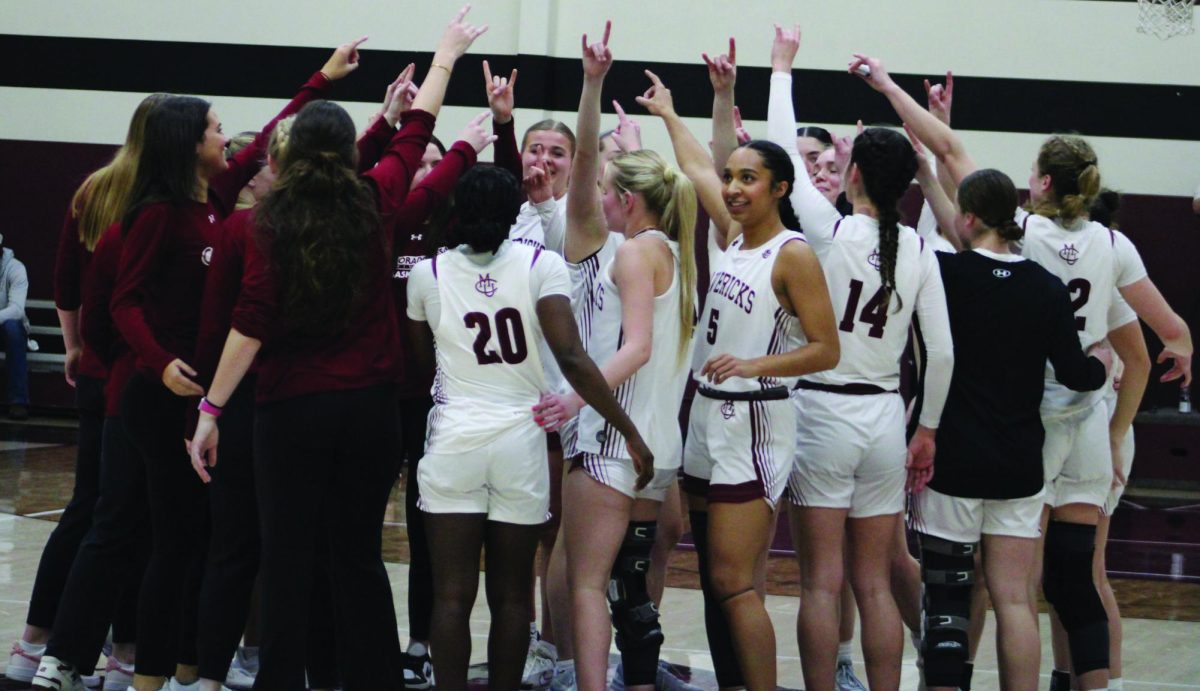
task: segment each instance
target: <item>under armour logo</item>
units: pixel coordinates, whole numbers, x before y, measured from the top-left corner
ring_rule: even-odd
[[[480,293],[490,298],[497,292],[497,282],[489,276],[491,274],[481,274],[474,288]]]
[[[1068,243],[1063,246],[1059,253],[1059,256],[1070,265],[1074,265],[1078,261],[1080,254],[1073,244]]]
[[[410,240],[415,241],[421,241],[423,238],[423,234],[411,234],[410,236]]]
[[[213,253],[213,247],[205,247],[201,254],[201,259],[202,263],[206,266],[210,266]]]
[[[882,261],[877,248],[868,257],[868,261],[871,266],[877,270],[880,270]]]
[[[998,278],[1007,278],[1011,276],[1011,271],[1004,269],[998,268],[993,270],[993,275]]]
[[[728,400],[723,402],[720,408],[720,411],[724,419],[728,420],[733,418],[735,413],[735,408],[733,402]]]
[[[214,214],[209,214],[208,216],[208,220],[211,224],[215,224],[216,220]]]

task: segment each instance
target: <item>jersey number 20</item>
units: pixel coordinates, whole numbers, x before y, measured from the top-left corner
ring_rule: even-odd
[[[472,346],[479,365],[506,363],[514,365],[522,362],[526,359],[528,352],[521,316],[517,309],[509,307],[497,310],[494,320],[499,352],[488,348],[493,332],[492,321],[487,314],[480,312],[469,312],[464,317],[464,325],[470,329],[479,329]]]

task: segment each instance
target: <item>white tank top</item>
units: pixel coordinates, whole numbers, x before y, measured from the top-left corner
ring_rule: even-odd
[[[678,413],[687,379],[690,357],[690,341],[685,344],[679,319],[680,264],[678,244],[658,230],[642,231],[665,242],[673,254],[673,274],[671,284],[663,294],[654,298],[652,322],[652,346],[650,360],[613,392],[624,411],[635,421],[655,456],[655,467],[662,469],[678,468],[682,461],[682,439],[678,422]],[[590,333],[586,345],[589,356],[602,368],[623,344],[620,295],[612,277],[612,262],[610,258],[599,274],[579,320],[589,323]],[[608,457],[629,458],[624,438],[591,407],[585,407],[579,411],[577,450]]]
[[[532,421],[531,410],[547,387],[539,345],[544,341],[530,284],[531,268],[541,250],[512,243],[489,264],[479,265],[460,252],[446,252],[431,260],[442,313],[434,330],[438,371],[435,387],[436,412],[431,418],[427,448],[438,453],[464,452],[479,448],[517,425]]]
[[[742,249],[744,237],[736,238],[719,257],[713,267],[703,315],[697,325],[693,363],[693,375],[701,385],[714,390],[736,393],[754,392],[781,386],[791,387],[796,382],[796,377],[762,377],[751,379],[733,377],[719,384],[711,384],[699,374],[705,362],[718,355],[729,354],[741,359],[747,359],[788,352],[804,345],[806,340],[797,318],[783,309],[773,289],[771,278],[774,263],[783,245],[791,241],[804,241],[803,234],[794,231],[784,230],[763,244],[753,249]]]
[[[1127,286],[1145,277],[1147,273],[1137,250],[1124,235],[1091,221],[1076,221],[1068,229],[1041,215],[1028,215],[1021,218],[1025,228],[1022,250],[1023,256],[1036,261],[1066,284],[1072,304],[1081,345],[1085,350],[1105,338],[1109,330],[1109,311],[1115,289]],[[1043,418],[1066,415],[1091,407],[1099,400],[1101,392],[1074,392],[1057,382],[1049,363],[1046,372],[1046,391],[1042,403]]]
[[[837,225],[820,259],[837,323],[841,355],[837,368],[804,376],[804,380],[827,385],[868,384],[887,390],[899,389],[900,361],[909,338],[909,328],[919,301],[923,298],[940,304],[939,317],[944,330],[948,334],[948,319],[938,263],[931,247],[909,227],[899,226],[894,279],[896,288],[885,308],[883,301],[879,227],[877,219],[858,214],[844,218]],[[938,284],[937,296],[922,295],[926,283],[932,281]]]

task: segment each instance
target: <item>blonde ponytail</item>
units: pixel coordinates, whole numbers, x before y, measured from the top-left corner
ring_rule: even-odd
[[[1086,215],[1090,206],[1101,191],[1101,181],[1097,158],[1094,150],[1084,139],[1075,136],[1055,135],[1046,140],[1039,151],[1036,165],[1040,175],[1050,175],[1052,194],[1046,196],[1032,206],[1033,213],[1059,220],[1062,224],[1068,224]]]

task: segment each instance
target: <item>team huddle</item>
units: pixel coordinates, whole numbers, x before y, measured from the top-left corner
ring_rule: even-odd
[[[545,119],[515,137],[516,69],[506,78],[483,64],[488,107],[447,148],[433,131],[455,64],[487,28],[468,24],[464,8],[446,28],[420,85],[411,64],[388,86],[382,109],[361,135],[330,92],[359,65],[358,41],[343,45],[264,129],[229,141],[208,101],[160,93],[146,98],[134,114],[125,146],[80,186],[65,220],[56,274],[56,299],[80,406],[79,477],[71,504],[44,551],[24,636],[14,646],[7,676],[43,689],[87,689],[104,649],[103,689],[445,689],[466,689],[481,555],[489,610],[488,684],[495,688],[606,689],[613,630],[620,655],[614,686],[689,689],[659,657],[668,635],[658,621],[668,557],[688,520],[698,556],[709,650],[721,688],[776,689],[777,642],[764,602],[766,558],[780,510],[786,510],[802,578],[797,633],[805,689],[863,689],[850,658],[857,612],[868,687],[898,689],[906,626],[918,651],[925,688],[968,689],[989,598],[997,620],[1001,687],[1036,689],[1039,675],[1038,587],[1050,604],[1056,645],[1054,689],[1120,689],[1120,618],[1103,570],[1103,544],[1133,456],[1131,424],[1151,370],[1139,318],[1164,342],[1165,379],[1190,383],[1191,333],[1152,283],[1135,247],[1113,224],[1113,195],[1102,193],[1096,152],[1079,136],[1051,135],[1035,154],[1025,209],[1009,176],[975,163],[949,125],[954,81],[927,86],[928,109],[896,85],[879,59],[856,54],[846,76],[887,97],[907,133],[875,126],[844,137],[795,123],[792,74],[801,31],[775,26],[766,139],[746,134],[735,106],[736,52],[704,57],[714,92],[711,145],[701,145],[675,111],[670,88],[653,72],[637,103],[667,127],[675,161],[641,146],[639,125],[614,101],[619,126],[601,132],[601,92],[613,61],[608,24],[600,41],[582,40],[583,87],[575,127]],[[389,492],[406,467],[409,645],[402,651],[381,542]],[[903,225],[900,204],[915,178],[925,201],[916,229]],[[535,583],[541,583],[541,628],[534,617]]]

